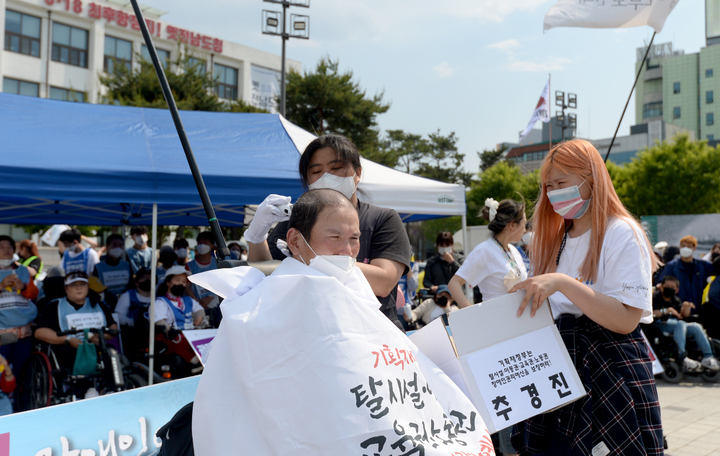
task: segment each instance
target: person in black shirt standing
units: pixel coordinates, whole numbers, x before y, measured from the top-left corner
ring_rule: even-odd
[[[453,250],[454,239],[451,232],[440,232],[436,239],[436,243],[438,254],[430,258],[427,262],[425,269],[425,274],[423,282],[423,286],[430,289],[435,293],[439,285],[447,285],[457,271],[460,267],[459,256]]]
[[[397,212],[392,209],[378,207],[358,200],[357,190],[362,174],[360,155],[354,144],[346,137],[335,134],[328,134],[317,138],[308,145],[300,159],[299,172],[304,186],[309,189],[326,188],[337,190],[348,198],[357,209],[360,222],[360,249],[356,259],[357,265],[364,274],[381,304],[381,310],[399,329],[403,330],[396,311],[397,288],[400,277],[409,271],[411,252],[408,236]],[[285,240],[289,210],[285,210],[291,198],[271,194],[258,208],[252,222],[244,234],[249,246],[248,261],[281,260],[286,257],[276,246],[278,240]],[[280,222],[272,232],[268,241],[268,231],[273,223]]]
[[[653,295],[653,314],[654,320],[653,325],[657,326],[661,331],[672,333],[678,349],[680,359],[684,370],[698,370],[702,367],[716,371],[720,369],[720,365],[714,356],[710,344],[702,326],[698,323],[684,321],[695,307],[693,303],[687,301],[682,302],[677,295],[680,287],[680,281],[672,275],[666,275]],[[694,339],[703,354],[702,362],[698,362],[687,357],[686,342],[688,334]]]

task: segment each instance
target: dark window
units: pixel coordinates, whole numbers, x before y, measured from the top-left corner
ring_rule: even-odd
[[[643,118],[659,117],[663,115],[663,107],[662,102],[655,102],[651,103],[643,104]]]
[[[706,69],[705,74],[706,78],[713,77],[713,70],[711,67],[710,69]]]
[[[712,134],[708,134],[707,136],[707,140],[710,141],[714,141],[714,135]]]
[[[128,72],[131,71],[132,57],[132,42],[108,36],[105,36],[104,53],[104,70],[109,73],[113,72],[114,65],[117,64],[125,66]]]
[[[197,72],[200,74],[205,74],[206,70],[206,62],[204,59],[200,59],[193,57],[189,57],[188,59],[188,63],[190,67],[194,67],[197,68]]]
[[[680,86],[680,82],[674,82],[673,85],[673,93],[675,94],[679,94],[681,91]]]
[[[714,95],[713,91],[706,91],[706,103],[709,104],[713,103],[714,99]]]
[[[155,48],[160,60],[163,64],[163,67],[167,68],[170,63],[170,52],[165,50]],[[142,45],[141,54],[142,58],[148,62],[152,62],[148,49],[146,45]]]
[[[87,56],[88,44],[88,32],[85,30],[57,23],[53,23],[53,33],[52,60],[76,66],[87,68],[88,66]]]
[[[29,82],[6,78],[4,78],[3,83],[3,92],[7,93],[37,97],[39,96],[39,84],[35,83]]]
[[[680,119],[681,117],[681,108],[679,107],[674,107],[673,110],[673,119]]]
[[[4,49],[8,51],[16,52],[37,57],[40,57],[40,37],[41,19],[36,17],[20,13],[14,11],[6,10],[5,35],[5,42]]]
[[[50,92],[50,99],[53,99],[62,101],[85,102],[85,93],[61,88],[51,87]]]
[[[236,100],[238,95],[238,70],[233,68],[218,64],[215,64],[214,69],[214,75],[218,83],[216,90],[219,97],[225,99]]]
[[[706,113],[706,125],[710,126],[713,125],[714,125],[714,113],[710,112],[711,113]]]

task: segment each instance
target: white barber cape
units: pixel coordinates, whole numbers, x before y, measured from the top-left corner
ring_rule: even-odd
[[[418,350],[416,346],[379,311],[379,304],[362,272],[356,266],[342,285],[338,279],[324,274],[289,257],[266,279],[237,267],[245,281],[256,285],[240,297],[236,293],[222,304],[223,318],[197,389],[193,415],[193,434],[195,454],[199,456],[234,455],[330,456],[345,455],[449,455],[453,454],[494,455],[492,443],[482,419],[475,408],[448,377]],[[215,281],[214,291],[226,296],[232,296],[233,290]],[[206,275],[231,273],[221,270],[190,276],[207,284]]]

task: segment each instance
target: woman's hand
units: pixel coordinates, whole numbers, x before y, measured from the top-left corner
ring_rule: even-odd
[[[455,261],[455,260],[451,252],[445,252],[441,257],[443,260],[451,264]]]
[[[531,317],[534,317],[537,311],[546,299],[554,293],[559,291],[564,281],[569,280],[568,275],[557,273],[550,273],[530,278],[515,285],[509,292],[512,293],[522,289],[526,289],[526,294],[522,301],[516,315],[521,316],[528,304],[531,304]]]

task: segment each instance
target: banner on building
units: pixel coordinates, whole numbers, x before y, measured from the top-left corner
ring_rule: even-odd
[[[6,416],[0,418],[0,456],[152,456],[158,453],[161,443],[155,436],[157,430],[169,421],[181,407],[193,401],[200,377],[198,376],[132,390]]]
[[[522,141],[525,136],[530,132],[538,120],[546,123],[550,121],[550,80],[548,80],[529,122],[524,131],[520,132],[518,142]]]
[[[251,79],[252,83],[251,94],[251,105],[257,108],[263,109],[271,113],[278,113],[278,105],[276,100],[280,95],[280,85],[281,73],[277,71],[253,65],[251,67]]]
[[[559,0],[546,14],[544,20],[544,31],[557,27],[608,28],[615,28],[634,27],[648,25],[659,33],[662,29],[667,18],[680,0]]]

